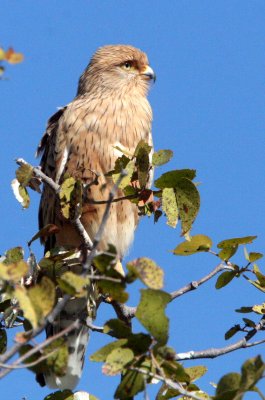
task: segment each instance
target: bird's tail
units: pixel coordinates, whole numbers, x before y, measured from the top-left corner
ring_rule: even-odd
[[[89,330],[85,323],[68,334],[66,344],[67,342],[69,356],[65,376],[58,376],[52,372],[48,372],[44,374],[45,384],[51,388],[57,388],[62,390],[67,389],[73,390],[77,385],[82,373],[84,362],[85,353],[89,338]],[[46,329],[47,337],[52,336],[66,328],[73,323],[74,320],[78,319],[82,320],[84,316],[87,316],[87,298],[73,298],[65,305],[64,309],[53,323],[48,325]]]

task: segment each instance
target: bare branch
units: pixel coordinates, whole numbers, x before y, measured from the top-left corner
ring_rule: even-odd
[[[52,336],[48,338],[43,342],[37,345],[16,360],[11,364],[11,368],[7,369],[6,365],[5,368],[1,373],[0,371],[0,379],[7,375],[13,369],[17,366],[40,350],[42,349],[57,339],[63,336],[68,334],[71,331],[78,328],[80,325],[80,320],[75,320],[72,324],[68,326],[63,330]],[[33,335],[23,343],[20,344],[20,348],[21,347],[35,336],[34,333],[34,329],[33,331]]]
[[[211,272],[197,281],[193,281],[183,287],[182,288],[170,293],[171,297],[171,301],[178,297],[179,297],[188,292],[196,289],[201,285],[212,278],[214,276],[218,273],[224,270],[227,270],[229,267],[221,263],[215,267]],[[126,305],[117,303],[118,302],[111,302],[112,305],[115,310],[116,313],[119,318],[125,321],[131,320],[135,315],[137,307],[130,307]]]
[[[110,302],[106,301],[106,302],[111,304],[113,307],[118,317],[118,318],[122,320],[128,324],[130,324],[132,317],[134,319],[137,308],[135,307],[131,307],[113,300]]]
[[[88,317],[86,321],[86,326],[92,331],[98,332],[100,333],[104,333],[104,327],[94,325],[92,322],[92,319]]]
[[[93,241],[93,245],[91,250],[83,267],[84,267],[84,271],[88,271],[91,266],[94,256],[95,258],[97,248],[99,244],[105,228],[107,221],[109,217],[110,208],[116,193],[118,190],[120,184],[123,179],[127,174],[125,170],[122,170],[118,179],[116,183],[115,183],[110,191],[108,201],[98,230],[95,236]]]
[[[265,339],[249,343],[249,340],[259,331],[265,329],[265,316],[252,330],[248,332],[246,336],[235,343],[221,348],[212,348],[204,350],[198,351],[190,351],[183,353],[176,354],[175,359],[178,361],[195,359],[210,358],[215,358],[225,354],[227,354],[236,350],[244,348],[256,346],[265,343]]]
[[[5,364],[1,364],[0,362],[0,366],[1,368],[10,369],[18,369],[29,368],[37,365],[41,362],[45,360],[58,351],[59,350],[55,349],[54,350],[47,354],[42,356],[36,360],[32,362],[28,363],[24,363],[23,365]]]
[[[201,285],[212,278],[214,276],[221,271],[226,270],[227,268],[227,266],[226,266],[221,263],[215,267],[211,272],[197,281],[193,281],[190,283],[179,289],[175,291],[170,293],[171,297],[172,301],[173,300],[178,297],[179,297],[188,292],[196,289]]]
[[[83,225],[81,222],[81,221],[79,217],[71,221],[71,222],[75,227],[79,234],[82,240],[84,245],[89,249],[90,249],[93,247],[93,243]]]

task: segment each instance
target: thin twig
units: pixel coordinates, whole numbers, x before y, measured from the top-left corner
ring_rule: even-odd
[[[201,400],[201,397],[199,397],[189,392],[182,388],[180,384],[173,381],[171,379],[165,378],[157,374],[155,374],[146,370],[147,369],[143,369],[135,367],[131,367],[128,369],[144,374],[142,375],[147,375],[165,383],[167,386],[175,390],[179,391],[179,393],[185,396],[195,400]]]
[[[56,183],[53,179],[44,174],[39,167],[34,167],[28,163],[23,159],[22,158],[18,158],[17,160],[16,158],[16,163],[20,166],[26,165],[32,168],[35,175],[50,186],[56,193],[59,193],[60,189],[60,185]]]
[[[22,362],[30,357],[40,350],[42,349],[57,339],[63,336],[68,334],[71,331],[78,328],[80,325],[80,320],[77,319],[77,320],[72,323],[72,324],[68,326],[63,330],[52,336],[48,338],[43,342],[34,347],[26,353],[13,362],[11,365],[12,368],[6,369],[1,372],[0,373],[0,378],[2,378],[8,374],[17,365],[21,364]],[[23,342],[22,346],[25,344]]]
[[[119,201],[135,199],[139,197],[139,195],[135,194],[131,194],[133,195],[122,196],[117,198],[113,198],[112,203],[119,202]],[[100,200],[88,199],[88,203],[91,204],[103,205],[108,203],[109,200]]]
[[[179,297],[188,292],[196,289],[201,285],[212,278],[214,276],[221,271],[227,269],[227,266],[226,266],[221,263],[215,267],[210,273],[200,279],[196,281],[192,281],[192,282],[177,290],[170,293],[171,297],[171,300],[173,300],[178,297]]]
[[[248,341],[259,331],[265,329],[265,318],[262,318],[260,322],[252,330],[248,332],[246,336],[235,343],[221,348],[212,348],[204,350],[198,351],[189,351],[184,353],[180,353],[176,354],[175,359],[178,361],[196,359],[211,358],[211,359],[234,351],[242,348],[246,348],[256,346],[265,343],[265,339],[249,343]]]
[[[54,349],[54,350],[47,354],[42,356],[36,360],[32,362],[28,363],[24,363],[23,365],[5,364],[0,364],[1,369],[2,368],[9,369],[18,369],[29,368],[37,365],[41,362],[45,360],[58,351],[58,349]]]
[[[120,184],[123,179],[127,174],[126,170],[122,170],[118,179],[116,183],[115,183],[110,191],[108,201],[98,230],[95,236],[93,241],[93,245],[91,250],[83,267],[86,272],[90,269],[94,256],[95,258],[97,248],[103,235],[106,224],[109,217],[111,205],[116,193],[118,190]]]
[[[170,293],[171,297],[171,301],[178,297],[179,297],[188,292],[196,289],[201,285],[212,278],[214,276],[218,273],[223,270],[225,270],[228,268],[226,265],[220,264],[218,266],[214,268],[211,272],[197,281],[192,281],[192,282],[177,290]],[[115,302],[111,303],[116,313],[119,318],[125,321],[131,320],[135,315],[137,308],[135,307],[130,307],[126,305]]]
[[[125,322],[129,325],[130,325],[131,319],[135,317],[136,312],[137,308],[135,307],[131,307],[113,300],[110,302],[106,301],[104,302],[110,303],[113,307],[119,319],[123,320]]]
[[[87,248],[90,249],[93,247],[93,243],[87,232],[84,227],[79,217],[71,221],[71,222],[75,227],[80,235],[84,245],[86,245]]]

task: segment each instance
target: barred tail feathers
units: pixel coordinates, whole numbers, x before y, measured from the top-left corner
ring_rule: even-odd
[[[84,357],[89,338],[89,330],[87,326],[82,325],[68,334],[67,339],[67,343],[69,355],[66,372],[64,376],[58,376],[50,372],[43,375],[47,386],[53,389],[55,388],[63,390],[68,389],[73,390],[77,385],[81,377],[84,363]],[[87,315],[87,299],[81,298],[74,298],[67,303],[64,309],[54,323],[49,325],[47,328],[47,336],[51,336],[61,331],[70,325],[74,320],[78,318],[82,319],[83,315]]]

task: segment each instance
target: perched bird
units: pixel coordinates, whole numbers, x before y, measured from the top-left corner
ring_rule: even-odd
[[[106,199],[106,194],[113,184],[112,180],[104,175],[114,168],[115,160],[123,154],[116,147],[133,152],[139,141],[143,140],[152,145],[151,125],[152,121],[152,112],[147,96],[150,82],[156,79],[145,52],[128,45],[107,45],[97,50],[79,80],[77,95],[72,102],[60,109],[49,119],[46,131],[40,143],[37,153],[42,154],[41,165],[42,171],[60,185],[65,174],[81,180],[88,189],[90,198],[98,201]],[[112,203],[109,216],[98,249],[106,251],[108,244],[115,245],[119,260],[123,258],[133,240],[135,230],[139,219],[136,205],[127,200]],[[56,194],[48,185],[44,184],[39,211],[39,228],[51,223],[56,224],[60,229],[54,237],[46,240],[45,247],[47,251],[55,246],[76,248],[83,242],[74,226],[62,216]],[[87,326],[84,326],[68,338],[69,358],[66,375],[62,377],[46,374],[45,381],[50,388],[73,389],[78,382],[82,371],[84,355],[89,335]],[[85,203],[82,209],[81,222],[92,241],[99,227],[106,205]],[[48,334],[52,335],[70,324],[75,317],[86,311],[86,305],[83,299],[76,299],[71,304],[71,300],[54,326],[47,327]],[[117,196],[123,196],[123,192],[119,189]],[[96,176],[99,184],[93,184]],[[102,192],[102,184],[107,188]]]

